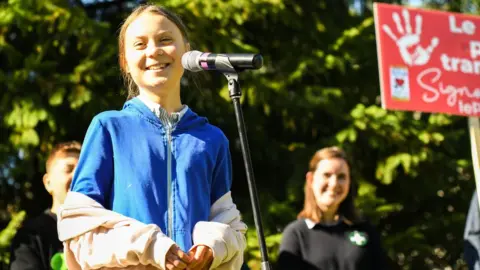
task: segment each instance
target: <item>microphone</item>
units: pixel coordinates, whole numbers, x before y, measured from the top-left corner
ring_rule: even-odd
[[[262,67],[263,63],[263,57],[259,54],[242,54],[238,53],[228,54],[222,54],[206,53],[198,51],[187,51],[182,57],[182,64],[183,68],[192,72],[197,72],[205,70],[232,71],[242,71],[246,69],[258,69]]]

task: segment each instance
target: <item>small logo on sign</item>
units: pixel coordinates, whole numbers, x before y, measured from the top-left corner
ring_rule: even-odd
[[[390,77],[391,95],[393,99],[404,101],[410,101],[410,91],[409,84],[408,69],[405,67],[390,67]]]

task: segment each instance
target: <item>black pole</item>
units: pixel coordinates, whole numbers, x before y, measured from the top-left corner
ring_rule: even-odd
[[[270,270],[270,265],[268,259],[268,255],[264,237],[258,198],[252,166],[246,130],[240,100],[242,94],[241,91],[238,80],[238,72],[243,70],[236,70],[231,63],[229,57],[223,54],[217,54],[214,64],[216,70],[222,73],[227,78],[228,82],[229,95],[233,102],[236,119],[244,162],[252,207],[254,220],[261,254],[261,270]],[[255,65],[250,66],[247,68],[259,69],[263,64],[263,59],[261,55],[257,55],[255,58]]]
[[[240,100],[241,94],[241,90],[238,81],[238,73],[226,72],[224,74],[228,80],[228,84],[229,94],[233,102],[238,130],[239,134],[244,163],[246,170],[246,174],[251,202],[252,205],[254,221],[256,226],[256,231],[258,238],[262,262],[260,267],[264,270],[270,270],[270,265],[268,259],[268,255],[263,230],[260,211],[259,207],[259,203],[252,166],[250,153],[247,136]]]

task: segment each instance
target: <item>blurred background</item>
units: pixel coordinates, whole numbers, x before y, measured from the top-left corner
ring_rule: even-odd
[[[262,53],[265,65],[261,70],[241,73],[242,101],[270,261],[275,264],[282,231],[286,224],[295,219],[303,204],[303,187],[310,157],[319,148],[330,145],[339,145],[345,148],[353,160],[353,176],[359,184],[357,205],[382,234],[384,245],[392,262],[400,269],[466,269],[462,259],[465,216],[475,187],[466,118],[439,114],[385,111],[381,108],[372,1],[349,0],[164,0],[154,2],[171,9],[182,17],[190,31],[193,49],[212,52]],[[46,155],[54,143],[69,140],[82,141],[92,117],[101,111],[121,108],[127,97],[117,62],[117,37],[119,26],[130,10],[143,1],[47,0],[0,0],[0,261],[7,264],[9,243],[23,219],[40,213],[50,206],[51,200],[42,183]],[[251,269],[260,269],[260,257],[235,118],[225,79],[220,73],[202,71],[195,80],[185,79],[181,100],[224,131],[231,142],[234,170],[233,196],[249,226],[247,260]],[[400,1],[378,1],[441,10],[475,14],[480,12],[480,0],[462,0]]]

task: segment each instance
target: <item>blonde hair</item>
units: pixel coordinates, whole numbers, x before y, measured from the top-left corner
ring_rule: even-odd
[[[183,37],[185,43],[189,43],[188,36],[188,32],[186,27],[180,18],[174,13],[160,6],[151,4],[145,4],[139,6],[133,10],[131,14],[126,18],[122,25],[120,29],[118,40],[119,56],[119,63],[122,75],[123,78],[128,90],[128,100],[138,95],[139,91],[133,80],[127,70],[127,66],[125,54],[125,37],[126,31],[129,25],[137,18],[141,15],[146,12],[150,12],[156,14],[164,16],[176,25],[180,31]]]
[[[47,159],[46,164],[46,169],[48,173],[50,167],[55,159],[59,157],[64,156],[71,154],[73,154],[79,156],[81,151],[81,145],[79,142],[75,141],[71,141],[67,142],[64,142],[56,144],[51,151]]]

